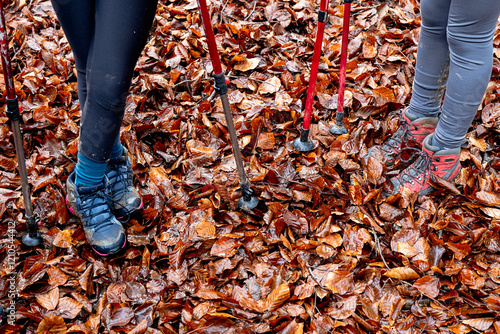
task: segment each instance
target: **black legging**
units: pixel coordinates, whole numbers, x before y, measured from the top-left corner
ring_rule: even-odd
[[[52,4],[74,54],[76,68],[78,75],[78,92],[82,113],[80,131],[80,139],[79,152],[89,159],[96,162],[104,162],[109,159],[110,153],[119,132],[124,113],[126,99],[136,63],[146,42],[155,14],[158,0],[52,0]]]

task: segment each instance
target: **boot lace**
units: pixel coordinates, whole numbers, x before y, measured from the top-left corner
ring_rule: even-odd
[[[126,192],[126,188],[131,184],[132,176],[131,172],[128,168],[124,168],[123,167],[121,171],[122,164],[109,164],[109,168],[113,171],[109,174],[112,176],[108,178],[110,184],[114,192],[114,196],[113,201],[120,201],[124,197]]]
[[[98,226],[104,226],[109,224],[113,224],[112,220],[113,216],[110,211],[108,205],[109,198],[103,189],[90,194],[85,196],[82,200],[82,210],[80,210],[81,214],[82,221],[85,221],[86,226],[90,226],[94,225],[92,219],[100,215],[103,215],[103,219],[98,221]]]
[[[396,151],[401,150],[401,143],[409,138],[411,134],[411,131],[415,131],[419,129],[417,125],[407,121],[403,116],[401,116],[399,129],[384,143],[380,146],[382,151],[388,154],[392,154]]]
[[[400,184],[409,183],[413,184],[417,183],[421,184],[428,176],[430,177],[432,172],[437,170],[437,166],[433,163],[440,160],[439,159],[428,154],[427,152],[413,148],[406,148],[416,150],[418,157],[414,163],[407,168],[402,171],[397,178]]]

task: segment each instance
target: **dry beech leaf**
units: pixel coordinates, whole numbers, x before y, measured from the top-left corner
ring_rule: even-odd
[[[260,59],[258,58],[254,58],[248,59],[244,58],[244,59],[235,65],[234,68],[236,70],[245,72],[248,71],[255,69],[259,65],[260,61]]]
[[[420,278],[420,275],[413,270],[413,269],[405,267],[396,267],[398,268],[393,268],[384,273],[384,276],[390,277],[390,278],[406,280],[416,279]]]
[[[49,277],[49,284],[53,286],[64,285],[67,281],[69,277],[62,271],[58,268],[55,266],[51,266],[47,269],[47,273]]]
[[[458,243],[448,242],[445,244],[449,247],[448,248],[452,250],[457,260],[461,260],[465,258],[466,256],[470,254],[471,250],[471,248],[469,244],[463,243]]]
[[[271,133],[267,132],[265,133],[260,133],[258,139],[258,147],[265,150],[268,149],[273,149],[275,146],[275,138],[274,133]]]
[[[295,287],[294,292],[294,296],[302,300],[308,298],[313,294],[316,283],[314,282],[308,282],[310,283],[305,283]]]
[[[213,245],[211,249],[210,254],[214,256],[225,257],[230,257],[235,254],[237,249],[240,245],[240,242],[236,239],[228,237],[222,237],[217,240]]]
[[[40,295],[35,295],[36,299],[41,306],[48,310],[53,310],[57,307],[59,300],[59,288],[57,287],[48,292]]]
[[[333,305],[329,308],[328,313],[333,319],[344,319],[348,318],[353,315],[356,309],[357,301],[358,297],[355,295],[344,298],[338,298],[341,299],[337,302],[330,303]]]
[[[335,270],[328,273],[324,284],[326,288],[327,288],[333,292],[342,295],[348,293],[351,289],[353,284],[354,278],[353,273],[345,270]]]
[[[39,324],[36,331],[37,334],[66,334],[67,332],[67,326],[63,318],[59,316],[48,316],[50,317],[43,318],[41,322]]]
[[[54,246],[62,248],[67,248],[71,247],[74,243],[72,236],[73,232],[73,230],[67,229],[60,231],[55,238],[53,242]]]
[[[493,325],[494,318],[476,318],[474,319],[468,319],[462,320],[462,324],[463,323],[472,327],[475,329],[480,331],[484,331],[491,327],[492,323]]]
[[[478,200],[483,203],[487,205],[500,207],[500,196],[496,193],[495,193],[488,191],[478,191],[475,195]]]
[[[488,207],[481,207],[481,211],[482,211],[488,216],[492,218],[499,219],[500,219],[500,209]]]
[[[66,319],[73,319],[77,317],[83,306],[83,304],[69,297],[64,297],[60,299],[56,310],[57,314]]]
[[[432,298],[436,298],[439,294],[440,287],[440,283],[438,278],[430,276],[423,276],[423,277],[414,282],[413,286],[418,290],[427,296]]]
[[[275,93],[280,90],[281,86],[281,82],[279,78],[275,77],[272,77],[268,79],[258,87],[258,92],[261,94],[268,94]]]
[[[290,298],[290,289],[289,284],[285,282],[286,283],[284,283],[280,285],[275,289],[267,296],[265,304],[266,306],[266,310],[271,311],[271,312],[275,310]]]
[[[147,318],[143,318],[130,332],[129,330],[128,334],[141,334],[145,333],[148,328],[148,320]]]

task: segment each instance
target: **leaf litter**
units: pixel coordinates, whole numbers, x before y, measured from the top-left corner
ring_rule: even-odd
[[[14,239],[17,257],[13,268],[8,261],[8,222],[17,222],[18,237],[25,233],[24,210],[11,131],[4,112],[0,113],[0,243],[0,305],[8,308],[10,279],[14,277],[18,293],[15,325],[0,326],[1,333],[376,333],[498,333],[500,329],[500,197],[500,152],[497,138],[500,131],[500,32],[496,31],[493,74],[478,115],[469,132],[461,154],[462,171],[455,182],[433,179],[437,190],[425,198],[406,193],[385,197],[382,192],[394,170],[389,170],[376,159],[363,159],[368,147],[383,141],[396,131],[398,111],[410,99],[420,19],[417,0],[353,2],[346,89],[348,135],[333,137],[328,132],[337,103],[343,4],[336,0],[330,7],[312,117],[311,137],[317,145],[311,153],[298,154],[290,144],[299,134],[315,37],[318,3],[308,0],[279,1],[211,1],[210,12],[223,65],[231,81],[229,97],[246,169],[261,204],[251,212],[240,212],[235,204],[241,193],[222,106],[213,92],[212,71],[196,1],[160,0],[152,34],[139,60],[127,104],[121,141],[129,150],[137,186],[146,203],[143,213],[126,224],[129,246],[121,255],[102,259],[90,250],[77,220],[65,209],[65,182],[76,161],[80,115],[73,56],[48,0],[13,1],[5,5],[17,95],[23,108],[22,127],[32,198],[44,239],[43,246],[30,250]]]

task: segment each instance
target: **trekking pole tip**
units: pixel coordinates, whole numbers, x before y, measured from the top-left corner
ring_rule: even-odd
[[[23,236],[22,241],[23,244],[30,247],[35,247],[40,245],[43,243],[43,239],[37,229],[37,221],[36,217],[32,216],[34,217],[27,217],[26,219],[27,229],[27,233]]]
[[[344,113],[345,112],[341,109],[339,109],[343,111],[337,111],[335,117],[336,115],[336,120],[335,124],[330,127],[330,133],[337,135],[347,134],[348,132],[347,128],[343,125]]]
[[[248,211],[252,210],[253,209],[258,206],[259,200],[254,196],[253,195],[253,191],[250,187],[248,183],[243,183],[242,185],[241,183],[241,188],[243,196],[238,200],[238,207],[243,210]]]
[[[293,142],[293,147],[298,151],[302,152],[306,152],[310,151],[314,148],[314,144],[309,138],[309,129],[303,129],[302,128],[300,137],[296,138]]]
[[[41,243],[42,245],[43,240],[39,232],[35,232],[33,236],[29,233],[26,234],[22,239],[22,243],[27,246],[31,247],[35,247],[40,245]]]
[[[338,135],[347,134],[348,132],[347,128],[342,124],[335,124],[331,126],[329,131],[331,131],[329,132],[335,135]]]

